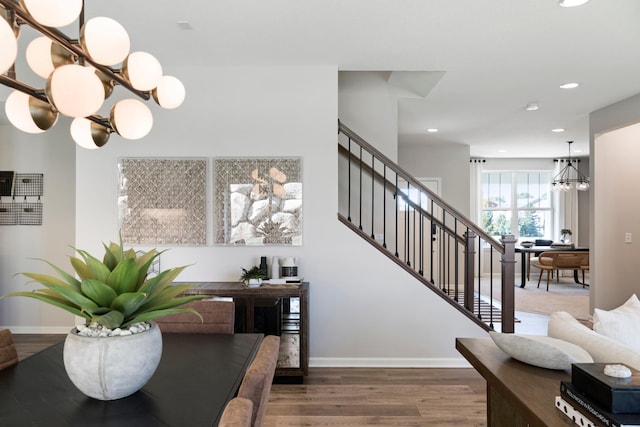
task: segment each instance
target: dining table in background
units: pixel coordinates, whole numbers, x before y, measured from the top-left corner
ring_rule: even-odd
[[[547,251],[579,252],[589,251],[589,247],[580,247],[561,245],[563,246],[533,246],[529,247],[517,246],[515,248],[516,253],[521,253],[521,282],[520,287],[523,288],[526,286],[527,276],[527,267],[530,261],[530,254],[538,254]],[[577,283],[581,283],[579,280],[577,270],[574,270],[574,281]]]
[[[139,391],[125,398],[109,401],[96,400],[81,393],[68,379],[63,362],[63,341],[31,356],[0,372],[0,426],[7,427],[29,426],[66,427],[169,427],[209,427],[216,426],[227,402],[235,396],[246,371],[253,359],[263,338],[263,334],[163,334],[163,352],[159,366],[149,382]]]

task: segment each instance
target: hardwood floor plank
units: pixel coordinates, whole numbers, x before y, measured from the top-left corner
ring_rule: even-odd
[[[302,384],[273,384],[264,427],[311,426],[486,426],[486,382],[474,369],[394,368],[312,368]]]

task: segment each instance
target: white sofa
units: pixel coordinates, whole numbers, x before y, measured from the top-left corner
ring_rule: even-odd
[[[568,313],[563,311],[552,313],[550,317],[548,325],[548,336],[554,338],[575,344],[588,352],[596,363],[621,363],[640,371],[640,352],[611,338],[594,331],[581,323]],[[630,324],[628,328],[632,328],[632,333],[637,333],[639,325]]]

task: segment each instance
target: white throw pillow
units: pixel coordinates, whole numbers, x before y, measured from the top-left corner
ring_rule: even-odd
[[[596,332],[582,324],[567,312],[559,311],[551,314],[548,325],[548,336],[566,341],[575,344],[584,349],[588,352],[596,363],[623,363],[628,366],[640,370],[640,353],[607,337]]]
[[[570,371],[572,363],[590,363],[594,361],[587,351],[576,345],[562,340],[545,336],[499,333],[491,330],[490,336],[497,346],[503,351],[519,361],[532,365],[544,368]]]
[[[608,337],[640,353],[640,302],[634,293],[624,304],[619,307],[609,311],[595,308],[594,312],[593,321],[593,330],[598,333]]]

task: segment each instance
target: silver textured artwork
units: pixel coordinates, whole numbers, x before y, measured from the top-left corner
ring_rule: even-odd
[[[283,245],[298,246],[302,244],[302,178],[300,158],[216,158],[214,162],[214,215],[215,231],[214,240],[216,244],[249,245]]]
[[[177,245],[190,246],[206,246],[206,231],[207,159],[199,159],[127,158],[119,159],[119,171],[118,202],[120,226],[123,242],[131,244]]]

